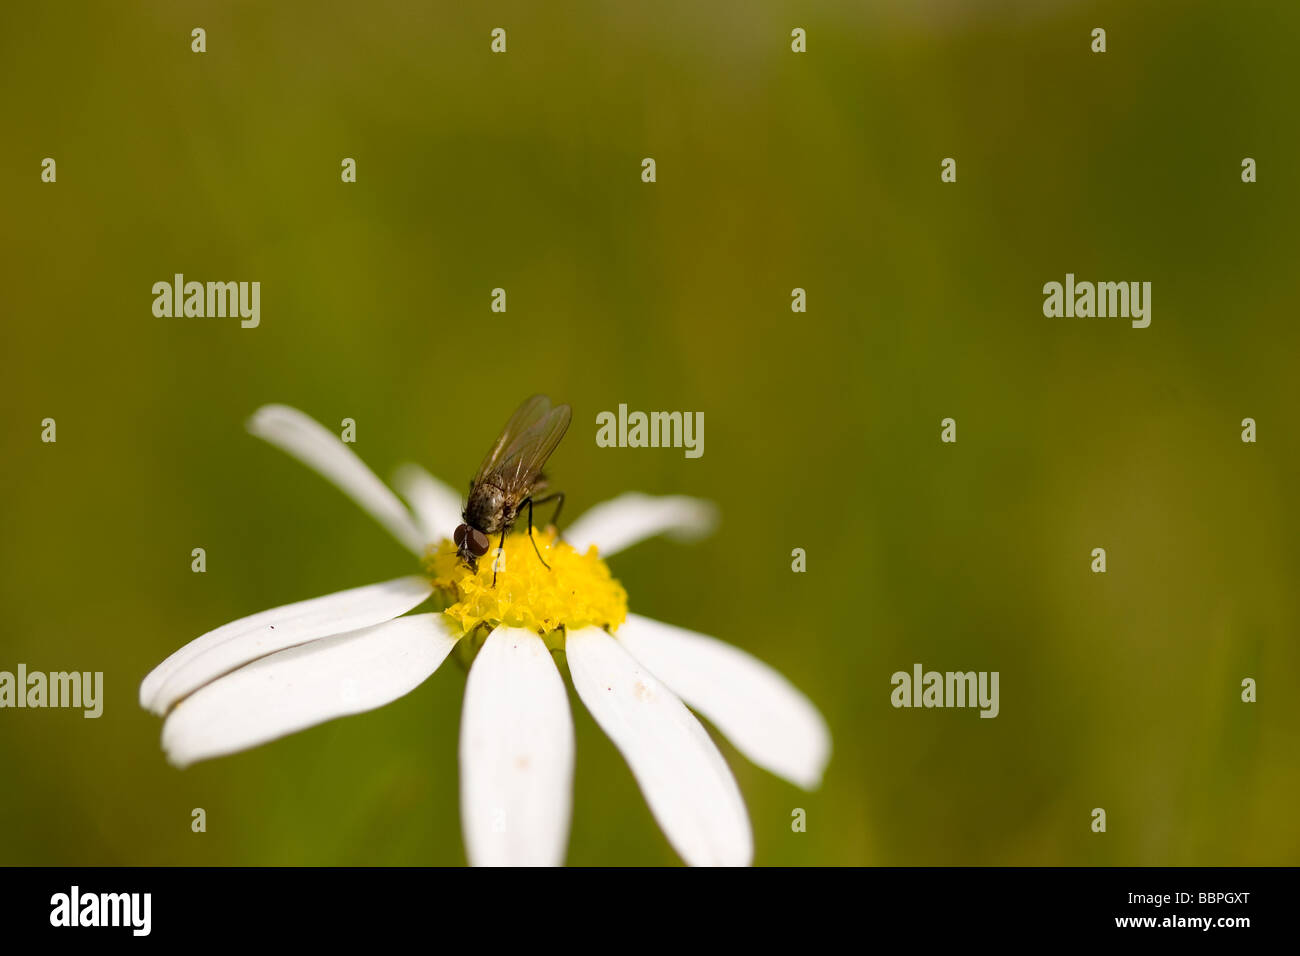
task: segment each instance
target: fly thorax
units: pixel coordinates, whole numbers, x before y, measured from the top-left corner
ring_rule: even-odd
[[[505,496],[501,489],[485,483],[479,483],[471,492],[464,514],[467,523],[486,533],[498,532],[504,526],[503,511]]]

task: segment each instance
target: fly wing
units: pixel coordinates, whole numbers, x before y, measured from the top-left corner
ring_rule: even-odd
[[[550,401],[546,396],[538,394],[527,399],[520,405],[507,422],[492,448],[482,462],[472,481],[472,485],[477,484],[491,472],[499,472],[501,464],[520,438],[531,428],[541,422],[552,411]]]
[[[549,458],[566,432],[571,420],[571,408],[566,404],[549,410],[545,417],[533,424],[504,451],[498,464],[490,473],[499,479],[499,485],[509,494],[526,494],[531,487]]]

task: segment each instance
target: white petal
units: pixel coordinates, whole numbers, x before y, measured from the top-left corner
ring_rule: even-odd
[[[140,687],[140,705],[161,715],[187,694],[246,663],[291,646],[381,623],[405,613],[427,599],[433,590],[429,579],[417,575],[357,588],[264,611],[230,623],[198,637],[169,656],[145,678]]]
[[[737,749],[756,764],[804,788],[816,789],[830,755],[831,739],[826,723],[814,705],[779,672],[747,653],[722,641],[630,613],[618,630],[617,638],[634,657],[694,709],[712,721]]]
[[[685,541],[711,533],[717,522],[717,509],[711,502],[685,496],[653,496],[631,492],[594,506],[574,521],[563,533],[563,538],[583,554],[592,543],[596,545],[601,556],[607,557],[644,539],[663,533]]]
[[[436,670],[456,644],[443,613],[429,613],[402,618],[284,650],[256,661],[195,692],[180,703],[164,721],[162,745],[172,763],[183,767],[200,760],[240,751],[340,716],[358,713],[387,704],[413,690]]]
[[[319,473],[342,490],[393,534],[401,542],[416,554],[422,554],[427,542],[408,511],[398,498],[338,436],[302,412],[284,405],[267,405],[257,410],[247,424],[250,432],[285,451]]]
[[[498,627],[489,636],[472,664],[465,691],[460,737],[461,813],[468,859],[472,865],[556,866],[563,863],[570,819],[574,745],[572,722],[563,681],[542,639],[525,629]]]
[[[435,542],[443,538],[450,538],[461,519],[462,502],[460,497],[452,488],[435,478],[418,465],[407,464],[400,467],[395,476],[395,483],[399,491],[409,503],[426,541]]]
[[[647,671],[612,637],[596,627],[569,632],[566,639],[566,653],[575,688],[589,711],[626,759],[658,823],[677,852],[689,865],[748,865],[752,859],[752,836],[746,809],[731,771],[704,728],[672,692]]]

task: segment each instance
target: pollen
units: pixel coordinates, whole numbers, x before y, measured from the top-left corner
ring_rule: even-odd
[[[627,616],[627,594],[592,545],[584,555],[559,538],[554,530],[534,530],[534,539],[549,569],[539,559],[526,531],[509,534],[500,553],[494,548],[480,559],[474,572],[459,558],[454,542],[446,539],[431,549],[424,561],[425,572],[448,605],[443,612],[458,625],[461,633],[468,633],[481,624],[493,627],[500,625],[525,628],[544,635],[557,630],[596,626],[614,632]]]

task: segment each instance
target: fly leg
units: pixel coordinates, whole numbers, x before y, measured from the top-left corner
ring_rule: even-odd
[[[531,496],[521,503],[520,510],[524,503],[528,505],[528,533],[536,554],[543,566],[550,570],[550,566],[541,555],[533,534],[533,513],[534,505],[540,505],[548,503],[553,500],[558,500],[552,520],[552,525],[556,522],[564,501],[564,493],[557,492],[540,499],[535,502]]]
[[[534,502],[539,507],[552,501],[556,501],[556,506],[550,524],[556,525],[558,531],[558,518],[561,512],[566,495],[562,492],[555,492],[551,494],[539,499]]]
[[[495,587],[498,572],[501,558],[504,553],[503,549],[507,529],[503,527],[496,556],[493,563],[493,580],[492,587]]]
[[[534,500],[530,497],[524,500],[528,507],[528,531],[529,537],[539,560],[549,571],[550,567],[542,557],[533,535],[533,514]],[[521,511],[523,502],[520,505]]]

